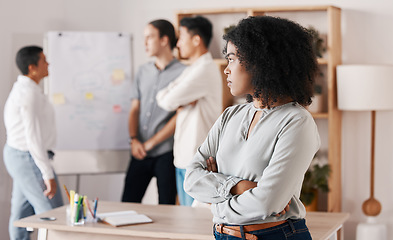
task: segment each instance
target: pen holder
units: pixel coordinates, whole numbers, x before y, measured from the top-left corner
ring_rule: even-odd
[[[97,216],[95,219],[92,215],[93,214],[90,214],[89,210],[86,214],[87,216],[85,218],[85,223],[96,223],[98,220]]]
[[[67,223],[71,225],[77,226],[78,225],[83,225],[85,222],[85,216],[84,218],[83,208],[78,208],[76,205],[71,208],[72,207],[68,206],[66,208],[66,213]]]

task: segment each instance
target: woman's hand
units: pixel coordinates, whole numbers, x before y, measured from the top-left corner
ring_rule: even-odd
[[[242,180],[231,189],[231,194],[234,195],[239,195],[252,188],[254,188],[258,185],[256,184],[258,183],[250,181],[246,180]],[[217,164],[214,158],[213,157],[209,157],[206,161],[207,165],[207,170],[213,172],[218,172],[218,169]]]
[[[238,184],[233,187],[232,186],[231,193],[233,195],[239,195],[252,188],[253,188],[257,187],[257,183],[255,182],[245,180],[241,180],[243,181],[238,182]],[[279,213],[274,215],[274,216],[278,217],[282,215],[283,215],[290,210],[290,208],[291,200],[290,200],[284,209]]]
[[[253,188],[257,187],[257,182],[250,181],[246,180],[241,180],[241,181],[236,184],[236,185],[232,187],[231,191],[230,191],[232,195],[238,195],[242,194],[246,191]]]
[[[283,215],[290,210],[290,209],[289,205],[291,204],[291,200],[290,200],[284,209],[285,210],[283,210],[279,213],[274,216],[278,217],[280,216]]]
[[[218,171],[217,164],[214,158],[212,157],[210,157],[206,160],[207,164],[207,170],[213,172],[217,173]]]

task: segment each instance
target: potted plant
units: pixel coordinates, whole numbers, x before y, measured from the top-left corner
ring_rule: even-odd
[[[322,86],[318,84],[315,84],[314,87],[314,95],[312,98],[312,102],[307,108],[310,112],[314,113],[318,113],[322,112],[323,106],[323,99],[322,90]]]
[[[229,25],[229,26],[224,28],[224,34],[226,34],[231,30],[234,28],[235,28],[236,25],[232,24],[233,25]]]
[[[306,172],[302,187],[300,198],[303,203],[306,207],[314,204],[314,208],[308,210],[316,211],[316,207],[318,191],[325,192],[329,192],[328,182],[328,178],[330,174],[331,170],[330,166],[327,162],[326,159],[319,156],[318,152],[313,159],[308,170]]]

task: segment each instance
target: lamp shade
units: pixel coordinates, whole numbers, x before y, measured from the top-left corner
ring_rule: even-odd
[[[393,65],[341,65],[337,67],[337,82],[338,104],[338,108],[342,110],[359,111],[388,110],[393,110]]]

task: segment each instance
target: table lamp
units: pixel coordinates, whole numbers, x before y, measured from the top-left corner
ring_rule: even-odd
[[[385,110],[393,110],[393,65],[341,65],[337,67],[337,77],[338,109],[346,111],[371,111],[371,150],[370,183],[370,197],[363,203],[362,208],[364,214],[368,217],[366,224],[359,224],[357,228],[357,240],[364,239],[386,239],[386,226],[382,224],[377,224],[374,217],[380,213],[382,208],[381,204],[374,196],[374,166],[375,156],[374,152],[375,146],[375,116],[376,111]]]

